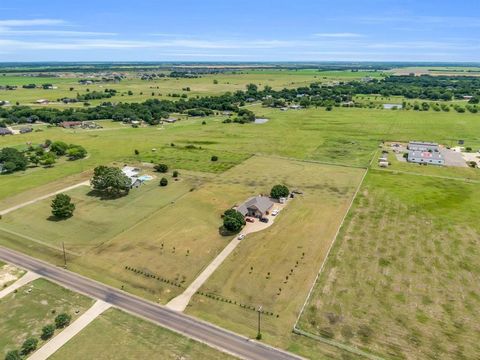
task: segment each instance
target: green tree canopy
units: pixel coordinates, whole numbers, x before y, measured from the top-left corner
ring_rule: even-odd
[[[60,156],[65,155],[69,147],[67,143],[60,141],[54,141],[50,146],[50,151],[54,153],[58,156]]]
[[[37,348],[38,343],[38,339],[37,339],[33,337],[29,337],[31,338],[27,338],[22,345],[22,352],[21,350],[22,355],[27,355],[32,352]]]
[[[168,172],[168,165],[161,163],[162,164],[158,164],[154,166],[154,168],[157,172],[164,173]]]
[[[270,194],[271,197],[275,199],[278,199],[282,197],[287,197],[289,194],[289,189],[284,185],[276,185],[272,187]]]
[[[75,209],[75,205],[71,201],[71,197],[66,194],[57,194],[53,200],[51,205],[52,211],[53,216],[58,217],[56,218],[64,219],[68,218],[72,216]]]
[[[7,353],[5,357],[5,360],[20,360],[22,359],[20,354],[18,350],[12,350]]]
[[[62,314],[57,315],[55,319],[55,325],[57,329],[63,328],[69,325],[69,324],[71,320],[71,315],[70,315],[66,313],[62,313]]]
[[[21,152],[14,148],[9,148],[7,147],[0,150],[0,164],[3,164],[3,172],[7,172],[7,173],[16,171],[25,170],[28,164],[28,160]]]
[[[67,157],[71,160],[75,160],[83,158],[85,158],[87,154],[87,152],[85,148],[79,145],[70,145],[67,151],[66,152]]]
[[[162,186],[163,187],[168,185],[168,181],[167,178],[163,177],[164,178],[161,178],[160,182],[160,186]]]
[[[42,332],[41,337],[42,340],[46,340],[50,339],[53,335],[55,331],[55,325],[51,324],[48,324],[42,328]]]
[[[92,186],[95,190],[103,192],[109,194],[113,196],[117,196],[123,193],[128,194],[131,186],[131,180],[120,169],[116,167],[99,166],[94,169],[94,175],[91,181]]]
[[[243,215],[234,209],[229,209],[224,212],[223,221],[223,225],[225,229],[231,232],[235,232],[235,233],[241,230],[245,224],[246,223]]]

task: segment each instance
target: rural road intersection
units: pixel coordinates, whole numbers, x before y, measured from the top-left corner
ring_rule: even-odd
[[[244,359],[260,360],[273,359],[284,360],[302,359],[298,356],[266,345],[194,318],[132,295],[95,281],[12,250],[0,247],[0,259],[33,272],[60,285],[75,291],[105,302],[117,308],[155,323],[185,336],[196,340],[222,351]]]

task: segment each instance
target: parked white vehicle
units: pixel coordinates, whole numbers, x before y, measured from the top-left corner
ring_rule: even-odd
[[[276,209],[272,211],[271,215],[274,216],[278,215],[279,211],[280,210]]]
[[[245,238],[245,234],[241,234],[236,238],[239,240],[243,240]]]

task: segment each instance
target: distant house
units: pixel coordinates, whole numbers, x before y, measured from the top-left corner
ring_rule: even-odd
[[[10,103],[9,101],[5,100],[0,100],[0,106],[9,105]]]
[[[128,166],[124,166],[121,171],[130,179],[131,183],[130,188],[137,188],[141,185],[142,185],[144,181],[143,180],[139,178],[140,169]]]
[[[40,99],[35,101],[36,104],[40,104],[44,105],[49,104],[49,100],[45,99]]]
[[[251,97],[250,97],[245,100],[248,102],[254,102],[257,100],[255,98]]]
[[[474,97],[470,95],[467,95],[463,96],[464,101],[465,100],[469,100],[473,98]]]
[[[10,130],[9,129],[0,127],[0,136],[11,135],[13,135],[13,132]]]
[[[408,153],[407,160],[408,162],[424,164],[441,165],[445,165],[445,160],[439,149],[439,145],[435,143],[425,142],[421,142],[413,141],[409,142],[408,149]]]
[[[31,127],[24,127],[20,129],[19,132],[21,134],[29,133],[33,131],[33,128]]]
[[[162,121],[169,123],[174,123],[179,119],[172,117],[170,117],[164,120]]]
[[[292,105],[290,105],[289,108],[294,110],[298,110],[302,108],[300,105],[294,104]]]
[[[260,218],[266,215],[273,206],[274,204],[269,197],[263,196],[257,196],[249,199],[244,203],[242,205],[238,206],[236,210],[242,214],[243,216],[247,216]]]
[[[383,104],[383,108],[388,110],[397,109],[402,109],[403,107],[403,105],[401,104]]]
[[[80,121],[66,121],[62,122],[58,125],[64,128],[73,128],[78,127],[82,125],[82,122]]]

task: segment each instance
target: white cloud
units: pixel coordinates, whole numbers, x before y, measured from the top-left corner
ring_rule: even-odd
[[[0,26],[11,27],[17,27],[38,26],[43,26],[60,25],[64,25],[67,23],[63,20],[59,19],[8,19],[4,20],[0,20]]]
[[[357,38],[364,37],[364,34],[345,32],[341,32],[339,33],[317,33],[312,35],[316,37],[329,38]]]

